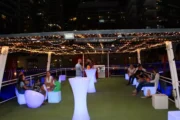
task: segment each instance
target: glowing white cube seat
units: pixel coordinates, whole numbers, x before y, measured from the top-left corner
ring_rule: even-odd
[[[152,97],[152,106],[156,109],[168,109],[168,96],[164,94],[154,94]]]
[[[156,90],[157,92],[156,87],[143,87],[144,92],[144,96],[147,96],[148,90],[150,90],[150,95],[152,95],[156,94]]]
[[[129,80],[129,75],[127,74],[125,74],[125,80]]]
[[[55,92],[51,91],[53,92],[48,92],[48,103],[59,103],[61,100],[61,91],[57,92]]]
[[[26,104],[25,95],[23,94],[19,94],[18,90],[17,89],[16,87],[15,89],[15,93],[17,97],[17,101],[19,105],[23,105]]]
[[[137,79],[135,77],[132,85],[136,85],[137,83]]]
[[[66,75],[59,75],[59,82],[64,81],[66,81]]]
[[[180,111],[169,111],[168,114],[168,120],[180,120]]]

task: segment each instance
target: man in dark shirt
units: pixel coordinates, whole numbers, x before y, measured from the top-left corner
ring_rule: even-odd
[[[139,79],[139,76],[143,75],[146,70],[143,68],[141,64],[139,64],[138,67],[130,81],[130,82],[132,85],[135,78],[138,79]]]

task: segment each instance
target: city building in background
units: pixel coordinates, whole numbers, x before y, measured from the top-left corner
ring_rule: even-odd
[[[40,32],[57,31],[61,31],[64,23],[63,22],[63,4],[62,0],[31,0],[32,2],[33,11],[32,13],[34,30],[32,31],[36,32]]]
[[[180,27],[180,5],[178,0],[169,1],[167,0],[72,0],[12,0],[1,0],[0,5],[0,34],[17,33],[46,32],[50,31],[75,30],[83,30],[106,29],[125,29],[158,28],[176,28]]]
[[[62,26],[64,25],[63,20],[63,4],[62,0],[4,0],[0,2],[0,33],[3,34],[12,33],[37,32],[60,31],[64,28]]]
[[[67,29],[74,30],[81,30],[98,29],[117,29],[121,28],[122,29],[126,28],[126,20],[124,11],[125,9],[125,2],[116,0],[94,0],[81,0],[77,6],[76,13],[68,19],[67,24],[68,22],[68,26]]]
[[[128,28],[176,28],[180,27],[179,21],[180,19],[180,11],[179,2],[176,0],[172,1],[164,0],[129,0],[126,11],[127,11],[127,19],[129,24]]]
[[[30,17],[29,14],[31,10],[31,6],[30,1],[24,0],[2,0],[4,1],[0,1],[0,32],[1,34],[6,33],[18,33],[26,31],[27,28],[29,28],[28,25],[30,23],[29,20]]]

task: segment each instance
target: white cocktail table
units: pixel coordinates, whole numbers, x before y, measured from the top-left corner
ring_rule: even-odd
[[[95,86],[94,82],[95,84],[96,75],[95,77],[96,73],[96,69],[88,69],[90,70],[85,70],[86,74],[88,79],[90,79],[90,81],[88,89],[88,93],[95,93],[96,91]]]
[[[73,120],[90,120],[90,118],[87,107],[87,92],[89,85],[90,80],[88,78],[84,77],[77,77],[73,78],[69,78],[69,81],[73,92],[74,98],[74,113],[72,119]]]

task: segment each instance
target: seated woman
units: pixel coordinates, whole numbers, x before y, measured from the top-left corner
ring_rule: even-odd
[[[43,85],[41,83],[39,78],[35,78],[35,82],[33,88],[34,91],[39,92],[45,96],[46,96],[46,91],[44,89]]]
[[[52,91],[53,85],[53,81],[54,83],[53,78],[51,75],[49,71],[47,71],[45,79],[45,84],[43,86],[43,91],[49,92],[47,91]]]
[[[145,81],[140,83],[136,89],[137,90],[133,92],[133,95],[137,95],[141,90],[143,87],[155,87],[157,89],[159,81],[160,76],[156,68],[155,67],[152,71],[155,76],[154,80],[151,80],[151,82],[148,76],[145,76]]]
[[[61,91],[61,84],[58,80],[58,77],[56,75],[54,78],[54,85],[53,90],[54,92],[58,92]]]
[[[39,92],[41,91],[41,86],[42,86],[40,82],[39,78],[35,78],[34,83],[35,81],[33,88],[34,91]]]
[[[25,92],[25,90],[32,89],[26,85],[30,84],[29,83],[29,82],[25,80],[25,76],[24,75],[20,75],[17,83],[17,87],[19,94],[24,94]]]
[[[87,58],[85,66],[87,70],[88,69],[91,69],[93,66],[92,62],[89,58],[88,60]]]

